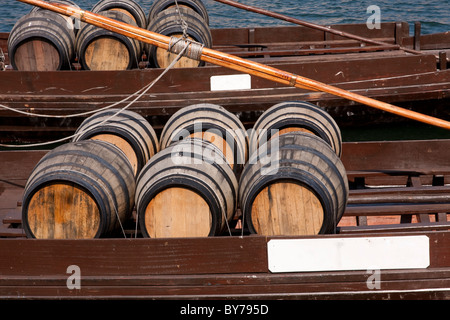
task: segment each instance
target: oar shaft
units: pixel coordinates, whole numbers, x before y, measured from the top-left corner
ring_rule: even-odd
[[[201,54],[201,60],[273,81],[295,87],[317,91],[322,91],[382,110],[396,114],[400,116],[423,122],[443,128],[450,129],[450,122],[446,121],[405,109],[367,97],[363,96],[307,78],[235,56],[207,48],[203,48]],[[96,14],[66,5],[45,2],[40,0],[17,0],[19,1],[44,8],[64,15],[76,17],[85,22],[159,47],[165,49],[169,49],[170,38],[153,32]]]

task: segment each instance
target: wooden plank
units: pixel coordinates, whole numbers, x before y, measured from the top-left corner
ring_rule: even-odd
[[[98,94],[107,91],[108,95],[126,93],[132,93],[151,82],[162,71],[158,69],[141,70],[84,72],[60,71],[56,73],[48,72],[10,72],[3,74],[0,83],[3,92],[21,94],[25,92],[35,94],[44,92],[53,94],[72,95],[89,93],[89,95]],[[280,69],[289,71],[327,83],[336,83],[334,76],[337,72],[342,71],[348,80],[356,80],[381,77],[392,77],[396,75],[403,75],[435,71],[436,67],[434,56],[400,56],[389,58],[376,55],[360,55],[358,60],[347,60],[336,63],[336,59],[327,60],[322,57],[319,63],[306,60],[302,62],[293,63],[275,63],[269,64]],[[233,74],[237,72],[214,66],[198,68],[194,74],[190,68],[173,69],[169,72],[170,76],[162,78],[152,89],[152,93],[173,93],[174,86],[182,86],[182,90],[186,92],[195,91],[209,91],[209,79],[210,75]],[[286,87],[267,80],[254,77],[258,88]],[[344,80],[341,74],[339,80]],[[17,83],[23,83],[19,87]]]
[[[101,219],[98,206],[93,197],[83,189],[73,183],[54,183],[38,189],[29,202],[26,218],[24,221],[36,238],[47,239],[60,239],[93,238],[97,233],[100,227]]]
[[[267,272],[267,256],[264,237],[248,237],[244,239],[237,237],[215,237],[211,238],[144,239],[108,239],[86,240],[17,240],[5,239],[0,242],[0,265],[8,268],[8,275],[64,275],[68,266],[74,264],[79,266],[83,272],[84,276],[113,275],[121,276],[125,275],[190,274],[255,272]]]
[[[264,49],[261,51],[252,52],[254,51],[235,51],[221,50],[224,52],[231,53],[237,56],[242,57],[246,57],[261,56],[261,55],[274,57],[281,56],[297,56],[319,54],[333,54],[344,53],[365,52],[389,50],[396,48],[395,44],[390,46],[376,46],[354,47],[325,48],[299,49]]]
[[[0,209],[0,217],[1,219],[3,224],[20,224],[22,221],[21,216],[22,212],[21,211],[21,207],[19,207],[15,209]]]
[[[448,153],[450,149],[450,140],[437,140],[433,141],[403,141],[377,142],[373,143],[367,142],[357,142],[344,144],[343,149],[342,161],[348,171],[352,171],[363,170],[376,172],[394,170],[413,171],[426,173],[431,171],[434,172],[441,171],[445,172],[449,170]],[[355,156],[357,154],[364,155],[364,162],[360,158]]]
[[[40,39],[36,39],[28,41],[24,41],[16,50],[14,57],[15,63],[19,71],[53,71],[57,70],[60,63],[60,57],[58,52],[55,46],[47,41],[43,41]]]
[[[0,167],[0,178],[3,182],[16,181],[22,179],[27,179],[35,165],[48,151],[0,151],[0,163],[2,164]]]
[[[450,203],[445,204],[405,204],[367,205],[359,205],[361,206],[353,205],[347,206],[343,216],[381,216],[388,215],[411,214],[429,214],[441,212],[450,212]]]
[[[440,279],[418,279],[414,281],[380,281],[380,285],[383,290],[369,290],[367,284],[367,275],[362,275],[360,280],[355,282],[337,281],[330,283],[316,283],[318,284],[296,282],[291,284],[282,284],[274,283],[263,285],[244,284],[238,285],[218,285],[213,282],[210,286],[201,285],[191,286],[145,286],[131,285],[113,286],[105,284],[81,286],[80,290],[68,290],[63,281],[59,281],[59,286],[8,286],[0,287],[0,298],[35,298],[58,299],[67,298],[78,299],[82,298],[99,299],[141,298],[150,299],[277,299],[355,299],[442,299],[450,297],[450,291],[448,287],[450,282],[448,278]],[[167,309],[165,314],[179,314],[180,310]],[[266,281],[272,281],[271,277],[267,277]],[[242,275],[247,277],[254,275]],[[208,277],[207,282],[211,283]]]
[[[87,298],[100,297],[109,299],[114,298],[164,298],[168,299],[181,298],[294,298],[298,299],[325,298],[415,298],[427,299],[447,297],[450,285],[450,258],[447,254],[450,248],[450,231],[428,233],[424,232],[398,233],[402,235],[427,235],[430,239],[430,267],[426,269],[408,270],[381,270],[376,288],[368,288],[368,281],[373,272],[361,271],[320,272],[306,273],[273,274],[263,270],[246,272],[255,266],[240,259],[243,255],[237,254],[241,267],[239,272],[233,274],[232,272],[216,273],[216,263],[211,265],[208,273],[182,273],[188,270],[179,265],[182,272],[171,274],[144,272],[142,263],[134,264],[135,260],[129,261],[128,272],[121,268],[122,264],[121,260],[114,260],[115,268],[107,268],[102,264],[80,265],[81,274],[81,289],[67,289],[67,281],[71,273],[67,271],[67,263],[75,263],[74,259],[81,255],[85,257],[97,252],[96,245],[93,252],[86,252],[86,248],[92,248],[93,242],[76,241],[58,241],[50,245],[49,241],[19,240],[5,240],[0,243],[6,242],[15,249],[35,249],[29,244],[37,242],[54,252],[55,244],[68,250],[67,242],[72,246],[76,245],[77,249],[67,253],[68,260],[54,267],[55,259],[43,260],[42,251],[33,251],[31,255],[39,255],[39,261],[47,261],[43,267],[35,266],[41,271],[33,272],[19,272],[15,267],[8,268],[9,272],[0,279],[0,297],[5,298],[43,298]],[[152,251],[153,256],[157,257],[162,268],[171,263],[179,263],[183,259],[193,258],[193,251],[184,251],[183,257],[177,256],[178,249],[172,240],[162,240],[167,242],[165,256],[160,255],[159,251]],[[254,237],[245,237],[244,239],[234,238],[240,241],[235,250],[243,245],[244,251],[265,248],[267,241],[274,238]],[[115,241],[109,240],[93,240],[98,243],[103,242],[103,263],[110,259],[117,259],[108,246]],[[204,247],[208,252],[212,241],[216,246],[219,242],[231,240],[226,238],[208,238],[202,240]],[[140,240],[124,241],[125,246],[133,251]],[[146,252],[156,240],[142,239],[146,246],[138,246]],[[216,255],[216,259],[229,264],[229,256]],[[20,268],[25,269],[31,259],[24,256]],[[258,243],[252,249],[246,244],[258,238]],[[183,239],[193,246],[192,239]],[[148,254],[144,252],[143,259],[148,260]],[[99,258],[93,257],[96,263],[100,262]],[[196,261],[203,265],[202,259]],[[268,257],[261,257],[265,262]],[[328,238],[334,236],[320,236]],[[337,237],[350,237],[342,235]],[[117,245],[113,249],[119,249]]]
[[[8,227],[8,225],[0,225],[0,240],[2,237],[13,238],[25,238],[26,236],[24,230],[21,228],[16,228]]]
[[[307,188],[295,183],[283,182],[271,184],[263,189],[255,198],[252,204],[251,213],[251,217],[253,225],[258,234],[269,235],[307,235],[318,234],[322,227],[323,221],[324,211],[319,198]]]
[[[230,237],[163,239],[108,239],[86,240],[17,240],[5,239],[0,242],[0,265],[7,266],[8,276],[26,276],[65,275],[68,265],[77,264],[83,271],[84,276],[91,276],[110,275],[108,276],[183,274],[222,274],[268,272],[266,242],[272,238],[258,236],[248,237]],[[447,253],[450,249],[450,231],[436,231],[434,232],[419,232],[397,233],[396,236],[407,235],[427,235],[430,239],[430,268],[450,267],[450,257]],[[370,232],[364,235],[330,235],[314,236],[318,238],[340,237],[371,236]],[[388,236],[392,233],[377,233],[372,236]],[[288,237],[276,237],[280,239]]]
[[[145,211],[145,227],[147,232],[151,238],[193,237],[207,237],[211,230],[212,216],[208,203],[197,193],[186,188],[172,187],[164,190],[157,194],[149,203]]]
[[[380,203],[421,203],[419,202],[435,203],[450,202],[450,187],[420,187],[416,188],[406,187],[387,187],[385,188],[375,188],[354,190],[350,190],[349,204]]]
[[[406,223],[383,225],[359,226],[355,227],[349,226],[339,227],[338,234],[348,234],[382,232],[382,233],[391,232],[397,232],[420,231],[450,230],[450,222],[443,222],[435,223],[429,222],[427,223]]]

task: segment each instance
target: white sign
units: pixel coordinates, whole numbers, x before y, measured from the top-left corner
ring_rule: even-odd
[[[247,74],[239,74],[237,75],[229,75],[215,76],[211,76],[210,83],[211,91],[237,90],[246,90],[251,89],[251,76]]]
[[[301,272],[324,271],[354,270],[397,269],[427,268],[430,262],[429,245],[429,238],[425,236],[394,236],[390,237],[369,237],[314,239],[273,239],[268,242],[268,263],[270,272]]]

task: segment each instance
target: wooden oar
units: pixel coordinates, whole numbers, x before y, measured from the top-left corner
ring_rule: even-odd
[[[317,91],[321,91],[351,100],[359,103],[404,117],[422,122],[447,129],[450,129],[450,122],[399,107],[364,96],[360,95],[332,86],[310,79],[265,65],[207,48],[199,48],[198,44],[192,43],[186,51],[191,52],[199,51],[198,57],[204,61],[259,77],[295,87]],[[33,5],[65,15],[72,16],[90,24],[160,47],[167,50],[172,43],[171,38],[166,36],[124,23],[84,10],[66,5],[46,2],[39,0],[17,0],[19,1]]]
[[[291,17],[264,9],[253,6],[242,4],[235,1],[229,0],[214,0],[214,1],[229,5],[237,8],[260,14],[282,20],[299,25],[300,25],[330,33],[365,43],[381,46],[392,46],[392,44],[363,37],[357,35],[316,24]],[[416,54],[423,54],[423,52],[403,47],[396,45],[396,49],[400,49],[406,52]]]

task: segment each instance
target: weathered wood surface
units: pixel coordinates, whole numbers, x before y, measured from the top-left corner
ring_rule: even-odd
[[[279,102],[300,100],[314,103],[328,111],[340,127],[354,126],[355,124],[392,122],[401,121],[401,117],[394,117],[325,93],[315,92],[275,85],[253,77],[251,90],[210,91],[210,77],[214,75],[225,75],[234,73],[219,67],[197,68],[194,74],[188,68],[170,70],[171,76],[162,78],[151,90],[130,108],[149,118],[156,131],[160,130],[171,115],[181,108],[192,104],[205,103],[219,104],[234,113],[239,113],[242,121],[246,123],[254,122],[258,114]],[[436,71],[433,56],[424,56],[393,57],[390,64],[383,58],[360,57],[356,60],[350,60],[339,62],[325,60],[319,64],[312,61],[289,64],[283,63],[280,67],[368,96],[404,106],[425,113],[435,113],[444,118],[448,117],[450,112],[446,106],[450,93],[450,69]],[[78,72],[62,71],[58,73],[46,72],[5,72],[0,79],[0,86],[3,90],[0,95],[3,104],[26,112],[62,115],[94,110],[121,100],[151,82],[162,71],[147,70],[113,71],[97,72],[94,77],[88,72]],[[3,133],[2,141],[43,141],[69,135],[82,122],[83,118],[55,119],[26,117],[10,111],[2,109],[0,113],[0,129]],[[178,79],[191,79],[187,83]]]
[[[450,166],[448,161],[450,146],[450,140],[429,140],[425,141],[379,142],[364,142],[344,143],[342,160],[346,169],[350,185],[350,193],[347,207],[343,217],[338,225],[340,233],[360,232],[368,227],[377,232],[391,227],[393,231],[412,230],[449,229],[450,197]],[[21,224],[20,216],[22,195],[26,180],[37,162],[47,151],[1,151],[0,160],[4,165],[0,166],[0,212],[3,222],[2,236],[24,236],[17,228]]]
[[[258,61],[360,94],[429,114],[433,113],[443,119],[449,116],[445,101],[449,98],[450,70],[438,70],[435,58],[436,50],[447,50],[450,34],[421,35],[419,41],[415,37],[408,37],[407,24],[386,23],[381,30],[369,30],[363,25],[340,25],[332,27],[363,36],[393,43],[405,42],[409,48],[418,41],[424,50],[432,50],[433,55],[411,56],[399,50],[361,53],[331,54],[313,54],[306,56],[287,56],[279,57],[263,54],[254,59]],[[303,100],[317,103],[331,113],[341,126],[353,125],[362,121],[374,123],[401,119],[378,112],[331,95],[287,87],[254,77],[252,79],[252,90],[210,92],[210,76],[234,73],[221,67],[207,66],[192,73],[190,69],[172,70],[167,78],[163,78],[152,90],[131,108],[146,116],[168,117],[181,107],[191,104],[208,102],[220,104],[232,112],[241,112],[244,120],[254,121],[254,111],[262,111],[281,101]],[[0,98],[6,105],[23,110],[37,113],[68,114],[91,110],[122,99],[147,84],[159,74],[161,70],[148,69],[127,71],[95,72],[9,72],[2,74]],[[221,50],[254,52],[260,50],[288,50],[305,46],[313,50],[341,50],[341,45],[353,48],[354,44],[344,42],[349,40],[327,36],[322,32],[301,27],[267,28],[216,29],[212,32],[216,48]],[[39,119],[40,126],[36,129],[35,122],[6,110],[0,110],[0,128],[6,140],[11,142],[13,136],[41,141],[55,136],[49,132],[58,130],[60,138],[62,131],[71,132],[83,119],[62,120]],[[0,45],[8,58],[6,47],[7,32],[0,35]],[[155,119],[155,126],[161,128],[164,124]]]
[[[273,234],[297,235],[308,234],[318,234],[322,226],[323,222],[324,211],[319,198],[307,188],[296,183],[282,182],[274,183],[264,188],[255,198],[252,204],[251,213],[252,223],[258,234],[270,235]]]
[[[269,237],[220,237],[204,239],[179,239],[91,240],[64,241],[44,240],[1,240],[0,245],[0,265],[8,267],[8,272],[3,274],[0,280],[0,297],[5,298],[119,298],[237,298],[354,299],[366,298],[377,299],[449,299],[450,267],[450,231],[426,233],[403,233],[403,235],[426,234],[430,240],[430,266],[426,269],[381,271],[379,289],[369,289],[367,285],[369,274],[365,271],[319,272],[276,274],[268,272],[266,247]],[[71,274],[66,271],[69,265],[80,266],[81,289],[67,289],[67,280]]]
[[[0,239],[0,297],[5,298],[119,298],[172,299],[176,298],[311,299],[450,299],[450,273],[450,224],[443,214],[429,215],[429,222],[370,225],[370,218],[374,217],[367,214],[369,225],[360,219],[348,226],[339,225],[339,235],[313,236],[317,238],[352,237],[359,236],[426,235],[430,238],[430,265],[428,269],[407,270],[381,270],[380,289],[368,289],[367,281],[370,274],[364,271],[319,272],[276,274],[268,273],[266,244],[271,238],[259,236],[198,238],[156,239],[37,240],[27,239]],[[378,205],[392,194],[393,198],[411,205],[426,201],[423,206],[429,210],[430,205],[440,205],[443,212],[450,212],[449,202],[445,197],[448,181],[448,168],[445,163],[450,147],[450,140],[429,141],[343,143],[343,159],[350,177],[362,177],[368,172],[380,174],[377,169],[395,169],[404,175],[404,186],[376,190],[368,189],[351,190],[349,202],[355,205]],[[0,159],[5,165],[0,167],[0,200],[3,223],[16,226],[20,223],[20,213],[17,206],[24,183],[35,164],[47,151],[2,151]],[[71,273],[66,273],[69,265],[79,265],[81,272],[81,289],[67,289],[67,280]],[[346,212],[343,219],[358,219],[353,213]],[[385,171],[382,183],[389,182],[392,177]],[[12,230],[9,235],[20,233],[21,228],[7,228]],[[426,186],[426,181],[439,184],[435,186]],[[415,174],[424,183],[419,187]],[[366,179],[364,183],[376,183]]]

